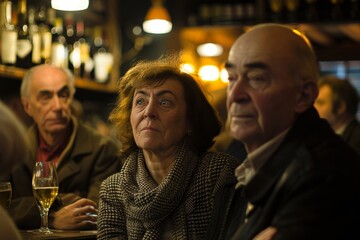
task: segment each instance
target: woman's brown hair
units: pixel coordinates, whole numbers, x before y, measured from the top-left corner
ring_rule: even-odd
[[[194,76],[180,70],[180,63],[178,55],[169,55],[155,60],[144,60],[137,63],[120,79],[118,84],[119,90],[119,94],[116,106],[111,113],[109,119],[117,128],[117,134],[121,143],[121,152],[126,155],[137,149],[133,136],[130,118],[134,93],[135,89],[141,88],[147,86],[158,86],[163,84],[166,80],[171,79],[179,81],[182,85],[184,89],[184,95],[186,103],[187,117],[192,130],[188,133],[188,143],[195,152],[201,154],[212,146],[214,137],[218,135],[221,129],[221,124],[219,120],[218,115],[214,108],[210,104],[201,85]]]

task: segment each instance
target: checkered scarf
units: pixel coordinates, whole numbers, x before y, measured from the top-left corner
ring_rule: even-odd
[[[128,157],[122,168],[121,172],[111,176],[103,182],[100,192],[98,227],[98,240],[113,239],[150,240],[166,239],[177,240],[203,240],[205,236],[211,218],[215,196],[230,179],[234,179],[234,170],[239,164],[238,160],[224,153],[207,152],[200,156],[194,153],[185,143],[180,151],[172,169],[160,185],[156,185],[146,167],[142,150],[135,151]]]
[[[185,207],[180,203],[184,201],[185,193],[196,169],[196,165],[199,161],[198,157],[190,151],[185,151],[185,145],[181,149],[172,169],[168,175],[160,185],[157,185],[149,174],[146,167],[142,150],[135,154],[131,154],[127,162],[123,167],[120,186],[123,190],[126,209],[128,236],[129,239],[161,239],[161,228],[164,224],[164,220],[177,211],[184,213],[186,209],[177,209]],[[177,236],[178,239],[186,239],[186,225],[185,214],[181,214],[175,218],[178,220],[182,219],[182,223],[177,226],[182,227],[178,234],[185,236]]]

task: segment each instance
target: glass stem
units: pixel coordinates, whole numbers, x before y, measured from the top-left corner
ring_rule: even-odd
[[[48,224],[48,211],[44,209],[42,209],[40,210],[41,222],[41,231],[43,232],[47,232],[49,231]]]

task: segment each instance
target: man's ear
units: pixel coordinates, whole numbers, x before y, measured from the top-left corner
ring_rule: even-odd
[[[21,102],[23,106],[26,113],[30,116],[32,116],[30,107],[29,102],[29,100],[27,98],[23,97],[21,97]]]
[[[316,99],[318,95],[319,89],[318,91],[318,87],[316,83],[311,81],[307,81],[307,82],[302,83],[302,85],[298,96],[296,100],[295,111],[297,113],[301,113],[305,111],[311,107]]]
[[[336,109],[334,109],[335,114],[340,115],[340,116],[346,114],[347,108],[345,101],[341,100],[337,105]]]

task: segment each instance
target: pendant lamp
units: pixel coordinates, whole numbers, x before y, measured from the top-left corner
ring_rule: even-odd
[[[67,11],[78,11],[87,9],[89,5],[89,0],[51,0],[51,6],[53,9]]]
[[[163,5],[163,0],[152,0],[152,5],[147,14],[143,23],[143,28],[145,32],[155,34],[162,34],[170,32],[172,28],[172,24],[171,21],[170,16],[167,10]]]

